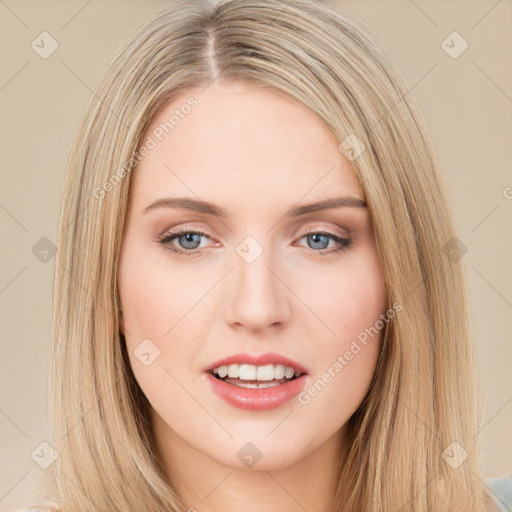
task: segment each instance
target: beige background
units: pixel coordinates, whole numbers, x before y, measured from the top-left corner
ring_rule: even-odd
[[[43,236],[55,243],[58,204],[66,157],[86,101],[115,50],[128,39],[139,24],[150,18],[163,1],[0,1],[1,66],[0,83],[2,186],[0,194],[0,219],[3,245],[0,284],[2,335],[0,426],[2,434],[0,480],[0,510],[9,510],[24,505],[34,481],[31,452],[48,437],[46,413],[47,356],[53,259],[42,263],[31,250]],[[512,126],[512,5],[510,1],[400,1],[350,1],[339,3],[368,23],[379,35],[398,62],[420,100],[435,137],[458,214],[460,237],[469,250],[464,258],[469,279],[475,330],[485,383],[485,417],[482,432],[484,470],[489,478],[512,472],[512,266],[512,193],[511,152]],[[31,47],[31,43],[42,31],[48,31],[60,46],[48,59],[42,59]],[[440,44],[452,31],[458,31],[470,46],[457,60],[450,57]]]

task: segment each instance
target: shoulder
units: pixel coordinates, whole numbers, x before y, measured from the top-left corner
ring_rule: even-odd
[[[495,500],[499,508],[500,512],[509,512],[512,508],[512,473],[511,475],[495,478],[487,479],[486,483],[492,492],[494,500]]]

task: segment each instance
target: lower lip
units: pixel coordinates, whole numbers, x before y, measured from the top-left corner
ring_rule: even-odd
[[[257,389],[240,387],[221,381],[208,372],[205,374],[214,392],[229,404],[242,409],[251,410],[268,410],[276,408],[293,399],[303,388],[306,382],[307,375],[304,374],[286,383],[268,388]]]

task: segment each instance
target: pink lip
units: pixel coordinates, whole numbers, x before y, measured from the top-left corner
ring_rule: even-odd
[[[238,408],[249,410],[267,410],[277,408],[290,400],[300,393],[309,377],[305,374],[288,382],[273,387],[257,389],[239,387],[219,380],[207,371],[204,375],[214,391],[217,395],[228,403]]]
[[[203,370],[204,372],[208,372],[213,369],[224,365],[237,364],[249,364],[257,366],[261,366],[269,364],[275,364],[273,365],[281,364],[285,366],[291,367],[295,370],[307,374],[308,370],[296,361],[272,352],[268,352],[260,355],[253,355],[246,353],[239,353],[217,361],[213,363]]]

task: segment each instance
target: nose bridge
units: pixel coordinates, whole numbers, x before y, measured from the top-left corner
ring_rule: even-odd
[[[253,329],[262,328],[283,322],[287,319],[289,312],[286,288],[277,276],[280,266],[270,246],[265,246],[252,237],[247,237],[236,249],[234,257],[234,273],[235,284],[228,310],[228,322],[241,324]]]

